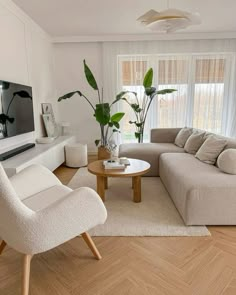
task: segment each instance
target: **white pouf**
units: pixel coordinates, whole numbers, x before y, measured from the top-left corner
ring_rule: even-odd
[[[74,168],[86,166],[88,164],[87,149],[87,144],[73,143],[75,144],[70,144],[65,146],[66,165],[66,166]]]
[[[217,162],[217,164],[220,170],[226,173],[231,174],[236,174],[236,149],[228,149],[224,151],[219,155]]]

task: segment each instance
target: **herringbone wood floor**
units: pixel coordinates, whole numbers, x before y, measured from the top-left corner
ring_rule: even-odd
[[[157,295],[161,294],[170,295],[216,295],[220,294],[229,295],[236,295],[236,227],[209,227],[212,237],[180,237],[176,238],[168,237],[98,237],[93,239],[104,258],[100,261],[95,260],[82,239],[77,238],[53,250],[35,256],[32,261],[30,289],[30,295]],[[20,295],[21,263],[21,255],[8,247],[0,258],[0,295]],[[55,172],[66,184],[77,170],[61,167]]]

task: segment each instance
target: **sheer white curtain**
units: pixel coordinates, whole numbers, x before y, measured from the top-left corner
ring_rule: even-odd
[[[122,90],[136,91],[141,106],[144,94],[143,81],[145,74],[150,67],[152,67],[154,71],[154,76],[153,85],[160,90],[167,88],[176,89],[177,91],[171,94],[156,96],[149,110],[144,132],[144,141],[149,141],[150,129],[157,127],[170,127],[183,126],[187,124],[188,96],[188,77],[189,59],[181,55],[164,56],[150,55],[132,55],[128,56],[118,56],[118,82]],[[128,104],[124,102],[120,104],[120,110],[124,111],[126,115],[122,123],[122,132],[124,142],[134,141],[134,125],[128,123],[130,121],[134,121],[135,117],[133,111]],[[131,95],[129,97],[129,101],[135,103],[135,97]]]
[[[137,99],[138,99],[140,105],[142,105],[142,101],[144,96],[143,78],[148,69],[153,65],[152,58],[146,55],[137,55],[133,56],[118,56],[118,82],[122,91],[131,91],[137,93],[137,98],[132,93],[127,96],[129,103],[137,103]],[[129,123],[130,121],[134,121],[136,120],[134,112],[131,107],[125,101],[119,103],[119,110],[125,112],[125,116],[121,123],[122,137],[123,141],[127,142],[131,142],[135,141],[134,130],[135,132],[135,126]],[[149,132],[156,124],[155,120],[155,116],[149,115],[146,121],[146,124],[144,132],[144,141],[149,141]],[[152,109],[150,111],[152,114]]]
[[[229,100],[229,89],[231,56],[226,54],[218,55],[212,55],[194,56],[194,64],[195,70],[194,85],[193,108],[193,126],[198,128],[207,130],[218,133],[225,133],[225,122],[224,118],[228,108]]]
[[[142,79],[146,71],[149,67],[153,67],[154,71],[154,84],[158,89],[169,88],[173,88],[177,90],[175,93],[163,96],[159,96],[155,101],[151,108],[147,122],[145,133],[145,139],[148,140],[149,130],[155,127],[173,127],[192,126],[227,135],[236,137],[236,104],[235,83],[236,83],[235,68],[236,40],[199,40],[177,41],[119,42],[108,42],[103,44],[103,78],[105,89],[105,95],[108,97],[113,97],[123,89],[134,90],[141,94]],[[122,134],[123,140],[128,141],[133,140],[132,133],[133,127],[127,123],[133,118],[129,110],[125,109],[128,108],[121,103],[115,106],[116,110],[124,110],[127,114],[122,125]]]
[[[157,66],[157,75],[156,84],[158,87],[158,91],[167,88],[177,90],[174,93],[165,95],[159,95],[157,98],[157,105],[156,112],[158,120],[156,126],[157,127],[169,128],[170,127],[178,127],[182,126],[189,125],[188,119],[189,97],[188,78],[188,74],[190,58],[183,55],[170,55],[165,56],[156,56]]]

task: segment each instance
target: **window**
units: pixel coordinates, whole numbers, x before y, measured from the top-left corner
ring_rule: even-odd
[[[149,139],[150,128],[163,127],[161,128],[173,127],[192,126],[196,128],[203,129],[218,133],[224,133],[224,124],[223,119],[227,110],[227,95],[229,84],[229,75],[231,54],[213,54],[201,55],[188,54],[184,55],[168,55],[118,56],[119,89],[128,90],[137,92],[139,100],[142,101],[143,92],[142,81],[147,70],[151,67],[154,69],[154,79],[153,84],[160,90],[166,88],[172,88],[178,90],[171,94],[160,96],[153,102],[146,125],[144,137],[144,141]],[[126,115],[123,121],[122,130],[123,142],[130,142],[135,141],[134,134],[134,126],[128,122],[134,120],[133,113],[129,106],[124,102],[122,108]]]
[[[156,125],[159,127],[166,128],[164,127],[182,126],[186,125],[186,121],[188,93],[188,74],[189,60],[182,56],[177,57],[179,58],[163,57],[159,57],[157,61],[157,84],[159,90],[167,88],[176,89],[177,91],[170,95],[159,96],[157,100],[157,106],[156,111],[158,120]]]
[[[130,61],[124,60],[121,64],[121,86],[122,90],[128,91],[132,91],[136,92],[138,96],[141,101],[144,94],[144,90],[142,86],[143,78],[145,74],[148,69],[148,65],[147,61],[141,60],[146,57],[139,57],[138,61],[135,59]],[[123,103],[121,110],[125,112],[125,116],[122,122],[122,134],[124,142],[135,142],[134,130],[134,126],[128,123],[130,121],[134,121],[135,117],[133,111],[127,103]],[[134,95],[130,95],[129,100],[134,103],[136,99]],[[146,132],[144,136],[144,140],[148,141],[148,135],[147,137],[148,132]],[[150,129],[150,125],[148,121],[147,122],[146,130]]]
[[[226,63],[226,59],[222,59],[196,58],[196,62],[194,91],[194,97],[193,120],[193,127],[213,131],[217,133],[221,133],[222,129],[222,123],[224,100],[224,87]]]

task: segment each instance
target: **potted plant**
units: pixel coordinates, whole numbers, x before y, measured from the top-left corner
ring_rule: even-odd
[[[112,151],[117,147],[112,140],[111,141],[112,136],[115,132],[119,132],[120,125],[119,122],[123,118],[124,114],[123,112],[119,112],[112,115],[112,106],[120,99],[116,99],[111,103],[104,102],[103,96],[103,92],[100,93],[96,80],[92,72],[84,59],[83,63],[84,65],[84,71],[86,79],[89,85],[97,92],[98,102],[97,104],[93,105],[90,99],[85,96],[81,91],[77,90],[66,94],[58,98],[59,102],[66,99],[70,98],[76,94],[85,99],[89,104],[93,111],[95,119],[99,123],[100,129],[100,138],[95,140],[96,146],[99,146],[98,151],[98,159],[105,159],[110,158]]]
[[[117,95],[117,99],[119,100],[121,99],[128,103],[134,112],[135,116],[135,121],[129,121],[130,124],[134,124],[136,128],[135,133],[135,139],[136,137],[139,143],[143,143],[143,137],[145,124],[147,117],[148,112],[152,102],[155,97],[160,94],[164,95],[176,91],[175,89],[169,89],[157,90],[155,86],[154,88],[152,85],[153,81],[153,70],[151,67],[147,72],[144,77],[143,83],[144,91],[144,95],[142,99],[138,98],[137,93],[135,92],[127,91],[123,91]],[[128,99],[127,94],[131,94],[130,93],[135,96],[135,102],[131,102],[129,98]]]

